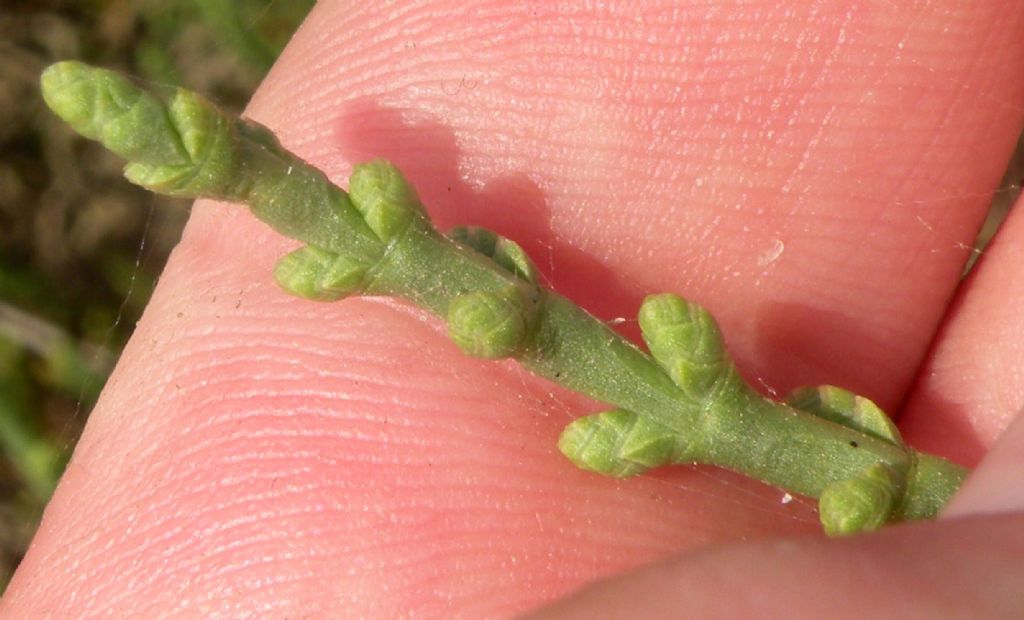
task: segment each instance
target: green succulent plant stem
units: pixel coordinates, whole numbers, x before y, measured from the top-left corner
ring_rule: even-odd
[[[445,319],[454,342],[467,354],[488,358],[514,358],[537,374],[618,408],[572,422],[559,440],[559,448],[577,465],[606,475],[627,476],[667,463],[707,463],[735,470],[795,493],[819,498],[822,522],[830,535],[872,530],[889,521],[932,517],[960,485],[967,471],[943,459],[908,448],[884,413],[867,400],[829,386],[796,392],[786,403],[764,398],[742,380],[725,351],[717,325],[706,311],[672,294],[652,295],[640,309],[640,324],[649,355],[562,296],[538,286],[535,266],[517,244],[483,229],[462,228],[445,237],[434,228],[415,193],[396,168],[381,160],[355,166],[346,192],[331,183],[324,174],[281,147],[270,131],[254,122],[228,117],[199,95],[183,89],[146,88],[116,73],[71,61],[50,66],[42,76],[43,95],[50,107],[84,136],[97,140],[129,161],[124,172],[130,181],[163,194],[246,203],[254,214],[282,234],[308,244],[281,259],[274,276],[287,292],[326,302],[352,295],[386,295],[406,298]]]

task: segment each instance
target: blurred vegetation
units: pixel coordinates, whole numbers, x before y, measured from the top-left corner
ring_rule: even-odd
[[[0,591],[19,561],[96,397],[147,301],[169,251],[178,240],[188,205],[152,195],[121,181],[121,162],[93,143],[81,140],[45,109],[38,93],[37,76],[45,66],[59,59],[78,58],[161,82],[182,84],[206,94],[227,108],[239,112],[314,0],[7,0],[0,8],[0,456]],[[1024,147],[1022,143],[997,195],[992,215],[979,236],[979,245],[988,240],[1016,197],[1024,174]]]
[[[21,557],[74,444],[116,358],[142,312],[169,251],[179,238],[189,204],[153,196],[122,181],[121,163],[103,149],[76,136],[45,108],[37,91],[40,71],[55,60],[74,58],[126,71],[153,81],[186,85],[215,99],[226,108],[239,112],[315,0],[8,0],[0,5],[0,592]]]

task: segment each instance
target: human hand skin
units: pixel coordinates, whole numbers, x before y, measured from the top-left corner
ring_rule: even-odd
[[[1021,127],[1024,6],[1012,1],[825,4],[782,2],[692,5],[632,2],[579,10],[512,3],[320,3],[251,103],[249,115],[277,131],[284,143],[341,183],[355,161],[386,156],[405,171],[440,226],[482,223],[521,242],[554,287],[601,318],[633,317],[643,294],[678,292],[712,309],[743,372],[769,391],[828,381],[868,395],[890,411],[905,403],[907,439],[914,445],[974,465],[1024,402],[1021,257],[1024,217],[1014,216],[954,304],[949,303],[973,236]],[[1024,494],[1014,482],[1024,451],[1024,428],[1013,426],[949,509],[954,518],[841,541],[822,540],[811,505],[725,471],[679,468],[618,482],[575,470],[554,448],[561,427],[598,406],[505,364],[466,358],[447,340],[441,322],[400,301],[361,299],[322,305],[288,297],[270,281],[272,264],[295,244],[274,234],[238,206],[200,202],[141,323],[94,412],[33,544],[0,606],[5,617],[506,617],[564,597],[587,583],[666,558],[670,560],[564,602],[544,617],[583,617],[595,602],[605,617],[720,617],[785,610],[789,615],[927,612],[1010,613],[1024,584]]]

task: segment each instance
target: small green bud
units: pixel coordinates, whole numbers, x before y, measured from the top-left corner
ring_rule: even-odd
[[[238,171],[238,151],[232,122],[208,101],[195,93],[184,89],[178,89],[169,101],[168,112],[189,155],[191,165],[177,168],[179,175],[173,177],[154,166],[149,166],[148,175],[143,174],[143,167],[138,164],[126,166],[125,175],[133,182],[162,193],[189,197],[212,196],[228,200],[240,200],[244,198],[244,190],[240,191],[239,181],[246,177]]]
[[[399,170],[389,162],[382,159],[355,165],[349,180],[349,196],[352,203],[362,215],[370,229],[383,241],[390,241],[407,226],[410,221],[424,211],[414,189],[405,179]]]
[[[188,164],[190,159],[177,130],[173,125],[166,108],[160,99],[116,72],[91,67],[77,61],[66,61],[51,65],[41,75],[42,94],[48,106],[84,137],[99,141],[110,150],[128,160],[147,164],[176,166]]]
[[[822,386],[797,388],[787,396],[786,403],[795,408],[812,413],[820,417],[901,446],[905,445],[896,426],[883,410],[870,400],[838,387],[826,385]]]
[[[819,516],[827,536],[839,536],[872,531],[881,527],[890,519],[897,499],[902,493],[901,476],[884,464],[877,464],[857,478],[838,481],[828,485],[822,492],[819,499]]]
[[[696,400],[703,400],[709,397],[712,389],[720,380],[735,377],[731,362],[727,359],[721,334],[715,320],[706,310],[675,295],[668,293],[648,296],[641,306],[638,317],[643,337],[656,361],[664,368],[671,378],[687,395]]]
[[[527,283],[535,285],[538,279],[536,266],[525,251],[516,242],[501,236],[486,228],[473,226],[460,226],[449,231],[447,236],[454,241],[467,246],[485,256],[490,258],[507,271],[518,277]]]
[[[495,247],[500,237],[498,234],[487,228],[476,226],[457,226],[448,231],[446,236],[452,240],[458,243],[466,246],[485,256],[490,257],[494,255]]]
[[[252,141],[285,158],[289,156],[274,133],[264,125],[250,119],[241,118],[237,123],[236,128],[243,137]]]
[[[239,173],[238,155],[231,123],[206,100],[189,91],[179,89],[170,101],[169,113],[191,160],[187,165],[171,165],[130,162],[125,167],[125,176],[130,182],[163,194],[187,197],[207,196],[227,200],[243,200],[246,186],[245,175]]]
[[[41,81],[44,98],[50,107],[85,137],[101,141],[109,149],[127,160],[125,175],[131,182],[163,194],[190,197],[204,196],[235,200],[244,198],[239,181],[244,175],[239,174],[232,122],[205,99],[193,92],[182,89],[168,91],[167,101],[117,73],[71,61],[54,64],[43,72]]]
[[[617,409],[580,418],[571,423],[563,430],[558,443],[559,450],[578,467],[601,474],[616,477],[626,477],[640,474],[652,468],[673,462],[677,454],[679,446],[677,440],[671,431],[643,417],[627,410]]]
[[[449,335],[459,348],[468,355],[491,359],[497,359],[513,356],[524,348],[530,329],[530,312],[523,292],[519,287],[511,286],[501,292],[477,291],[457,296],[450,304],[447,316]]]
[[[305,246],[286,255],[279,260],[274,269],[274,279],[287,293],[316,301],[334,301],[360,291],[366,268],[346,257],[312,246]]]
[[[496,245],[492,258],[497,264],[529,284],[537,284],[538,278],[536,266],[525,251],[516,242],[504,237],[500,237]]]

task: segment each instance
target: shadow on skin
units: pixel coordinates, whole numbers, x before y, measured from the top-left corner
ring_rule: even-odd
[[[850,359],[861,351],[884,351],[889,346],[868,334],[856,318],[840,312],[829,312],[800,304],[770,303],[760,307],[756,320],[756,335],[758,348],[772,352],[773,357],[797,380],[769,386],[750,382],[761,391],[777,391],[777,397],[783,397],[793,389],[800,386],[826,384],[836,385],[872,399],[898,422],[903,400],[912,390],[913,376],[901,386],[898,377],[885,377],[886,369],[881,367],[874,375],[855,371],[859,364],[873,364],[873,359]],[[915,449],[936,453],[962,465],[974,466],[987,450],[983,443],[967,422],[964,413],[951,403],[926,396],[928,416],[922,416],[922,422],[903,428],[909,442]],[[879,391],[880,385],[886,388],[884,392]]]
[[[533,259],[542,275],[542,281],[604,321],[623,316],[630,320],[616,327],[636,342],[640,337],[634,318],[645,293],[622,281],[599,260],[573,246],[570,241],[559,238],[551,226],[551,212],[543,191],[529,173],[512,174],[488,180],[480,189],[466,182],[459,166],[460,149],[453,131],[435,119],[416,111],[385,107],[370,99],[364,98],[349,102],[339,113],[335,138],[341,154],[351,162],[383,157],[399,167],[416,189],[439,230],[445,231],[456,225],[476,225],[486,227],[517,242]]]
[[[968,417],[963,408],[935,395],[927,393],[918,393],[915,398],[915,415],[909,417],[909,422],[901,427],[911,439],[913,446],[918,449],[939,454],[956,463],[972,468],[976,467],[991,447],[986,444],[968,421]]]
[[[772,388],[781,397],[796,387],[825,384],[835,385],[870,398],[889,413],[910,386],[899,384],[899,378],[880,368],[875,372],[866,373],[863,368],[877,365],[877,360],[864,356],[860,352],[884,351],[888,346],[864,328],[859,318],[837,311],[828,311],[808,305],[794,303],[764,302],[757,307],[754,335],[757,349],[770,352],[777,365],[788,370],[783,377],[775,373]]]

